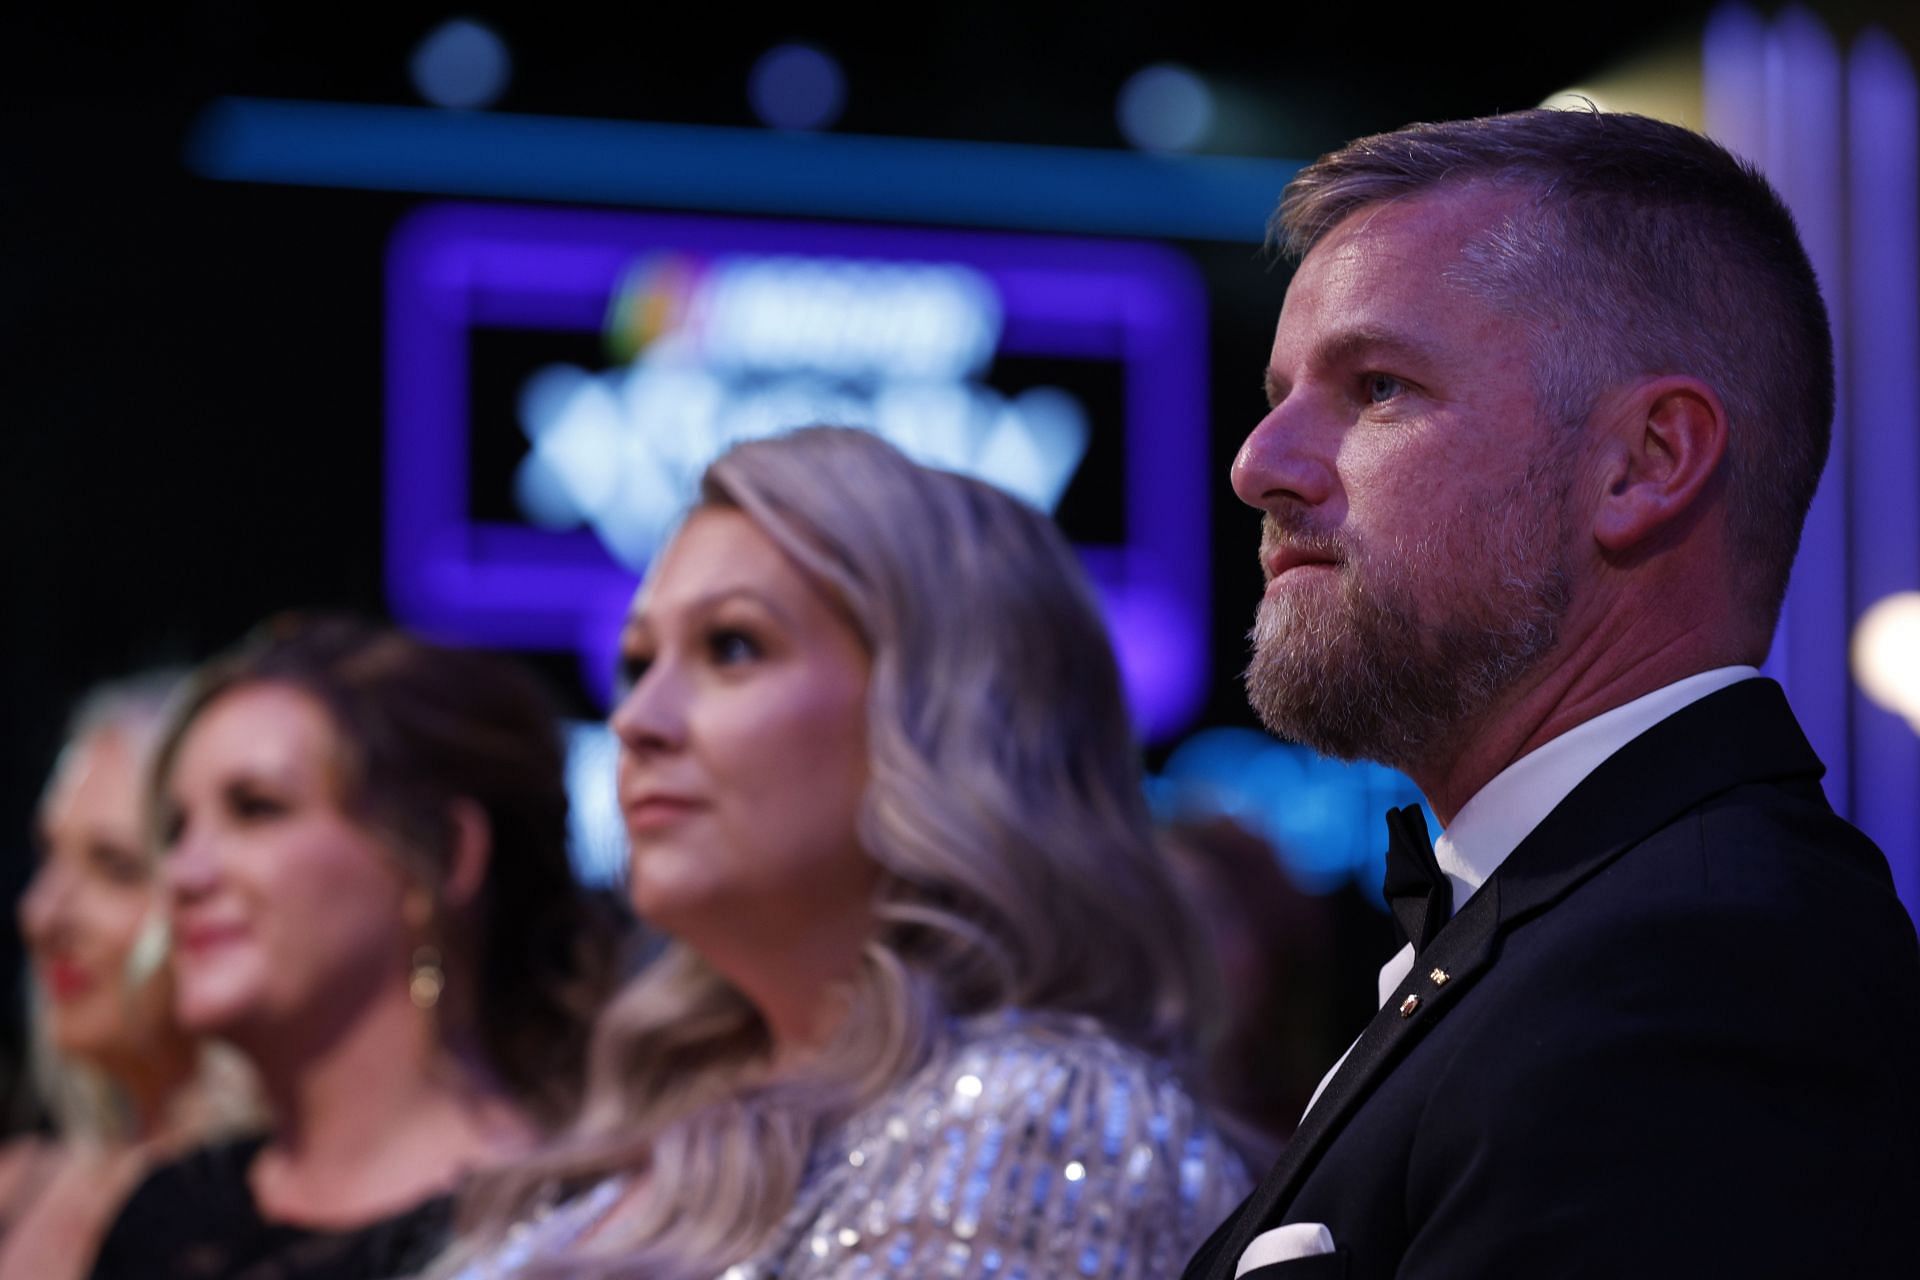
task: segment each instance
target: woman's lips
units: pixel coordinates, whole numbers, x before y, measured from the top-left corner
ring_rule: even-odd
[[[703,803],[690,797],[660,794],[640,796],[622,806],[629,833],[639,833],[674,825],[704,807]]]
[[[184,954],[196,956],[202,954],[243,937],[245,933],[244,927],[236,924],[202,924],[183,927],[176,931],[176,946]]]
[[[96,984],[92,971],[72,960],[56,959],[44,964],[40,970],[42,982],[50,996],[56,1001],[62,1002],[76,999],[87,994]]]

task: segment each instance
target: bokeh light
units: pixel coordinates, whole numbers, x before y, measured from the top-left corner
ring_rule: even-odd
[[[1851,659],[1855,679],[1868,698],[1883,708],[1902,716],[1920,734],[1920,592],[1900,592],[1881,599],[1863,613],[1853,632]]]
[[[1154,64],[1133,74],[1120,89],[1116,115],[1123,135],[1131,145],[1144,150],[1177,152],[1192,150],[1205,139],[1214,121],[1215,107],[1212,92],[1201,78],[1188,69],[1172,64]]]
[[[416,89],[425,100],[438,106],[456,109],[479,109],[492,105],[503,94],[511,75],[511,57],[503,40],[491,28],[470,19],[458,18],[443,22],[422,39],[412,55],[409,68]]]
[[[846,101],[846,82],[839,63],[828,54],[812,45],[790,43],[772,47],[756,61],[749,78],[749,97],[756,115],[769,127],[792,130],[815,130],[828,128],[838,120]]]

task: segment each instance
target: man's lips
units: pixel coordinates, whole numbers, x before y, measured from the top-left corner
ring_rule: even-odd
[[[1339,561],[1329,555],[1300,548],[1286,547],[1263,554],[1262,561],[1268,583],[1272,582],[1291,570],[1306,567],[1335,567]]]

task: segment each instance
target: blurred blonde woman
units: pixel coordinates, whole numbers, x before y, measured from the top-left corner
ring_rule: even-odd
[[[632,843],[631,894],[639,914],[676,937],[668,952],[616,999],[598,1027],[583,1118],[568,1141],[475,1197],[467,1246],[442,1269],[461,1276],[700,1277],[1158,1276],[1171,1274],[1248,1187],[1242,1165],[1186,1084],[1187,1023],[1198,985],[1191,934],[1152,840],[1114,658],[1076,559],[1049,520],[986,484],[917,466],[869,433],[819,427],[735,447],[707,470],[700,502],[654,565],[622,634],[624,690],[610,723],[620,739],[619,791]]]
[[[145,774],[177,676],[157,673],[102,686],[82,701],[36,813],[39,864],[19,907],[20,924],[33,966],[35,1078],[56,1126],[54,1141],[17,1141],[0,1154],[0,1280],[59,1280],[86,1275],[103,1232],[131,1188],[153,1163],[210,1138],[242,1128],[257,1115],[256,1095],[236,1056],[198,1042],[172,1017],[165,920],[143,817]]]

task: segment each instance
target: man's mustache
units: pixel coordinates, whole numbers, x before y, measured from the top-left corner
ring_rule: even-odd
[[[1343,562],[1350,558],[1351,549],[1344,538],[1328,530],[1315,528],[1309,514],[1297,508],[1287,507],[1277,512],[1269,511],[1263,515],[1259,552],[1263,573],[1270,576],[1269,566],[1275,556],[1284,551],[1316,560]]]

